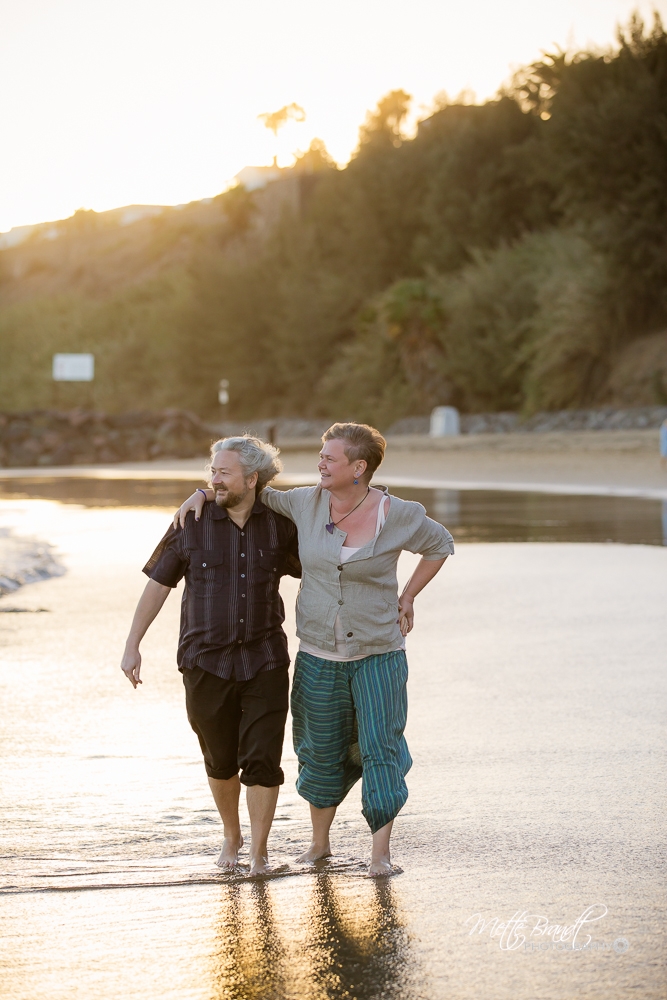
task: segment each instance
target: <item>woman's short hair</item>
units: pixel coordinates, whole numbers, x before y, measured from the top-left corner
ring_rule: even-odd
[[[256,472],[258,474],[257,487],[258,492],[262,489],[282,471],[282,463],[279,457],[279,450],[272,445],[250,435],[244,435],[220,439],[211,445],[211,460],[217,452],[225,450],[234,451],[238,454],[245,478]],[[206,470],[208,474],[211,468],[210,463]]]
[[[386,446],[386,441],[377,429],[365,424],[350,422],[348,423],[335,423],[322,435],[322,442],[337,439],[343,441],[345,454],[350,462],[365,460],[367,464],[367,476],[371,477],[383,460]]]

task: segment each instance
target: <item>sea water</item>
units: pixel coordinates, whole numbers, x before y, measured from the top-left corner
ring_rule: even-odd
[[[335,819],[332,860],[310,869],[294,862],[309,840],[308,809],[295,791],[296,762],[287,733],[284,761],[286,777],[269,846],[275,874],[267,880],[225,875],[214,866],[222,838],[196,741],[185,717],[182,682],[174,663],[180,594],[172,594],[143,644],[143,685],[135,692],[118,668],[125,638],[144,581],[140,569],[169,522],[170,508],[56,502],[23,496],[0,501],[0,522],[17,536],[49,541],[68,572],[0,599],[1,795],[0,967],[3,997],[42,998],[341,998],[413,1000],[665,996],[665,669],[667,550],[659,544],[464,542],[416,603],[416,626],[408,641],[410,707],[407,737],[415,764],[407,779],[411,795],[394,828],[393,859],[403,873],[389,879],[368,879],[369,838],[355,787]],[[295,646],[293,610],[297,581],[283,581],[291,651]],[[404,580],[416,563],[406,554],[399,569]],[[501,517],[523,523],[518,506]]]

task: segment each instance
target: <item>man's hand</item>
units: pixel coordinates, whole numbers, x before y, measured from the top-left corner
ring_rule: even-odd
[[[138,648],[126,649],[121,662],[121,668],[135,689],[138,685],[142,683],[140,677],[141,659],[141,655]]]
[[[414,625],[414,615],[413,598],[405,594],[399,598],[398,610],[399,608],[399,617],[398,622],[400,627],[401,633],[404,637],[411,631]]]

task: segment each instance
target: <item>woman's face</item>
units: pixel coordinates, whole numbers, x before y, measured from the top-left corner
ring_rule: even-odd
[[[320,486],[324,489],[332,490],[347,489],[353,484],[354,479],[358,477],[357,472],[362,475],[365,470],[366,463],[361,459],[350,463],[344,451],[345,443],[339,439],[334,439],[325,442],[320,453],[320,460],[318,464],[318,469],[320,473]]]

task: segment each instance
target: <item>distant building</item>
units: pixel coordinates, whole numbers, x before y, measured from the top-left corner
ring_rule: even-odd
[[[33,231],[39,228],[39,225],[14,227],[9,231],[4,233],[0,233],[0,249],[6,249],[18,245],[28,238]]]
[[[0,233],[0,250],[18,246],[34,234],[41,239],[55,240],[61,235],[60,223],[69,220],[60,220],[56,222],[50,222],[12,228],[9,232]],[[131,205],[98,213],[91,213],[91,217],[104,221],[116,222],[121,226],[127,226],[143,218],[163,214],[165,206],[153,205]]]
[[[283,172],[275,163],[270,166],[245,166],[234,178],[239,185],[243,185],[248,191],[258,190],[263,188],[269,183],[280,178]]]
[[[103,216],[111,216],[113,212],[119,214],[119,225],[126,226],[146,217],[160,215],[164,210],[164,206],[152,205],[131,205],[119,209],[111,210],[106,213],[99,213]]]

